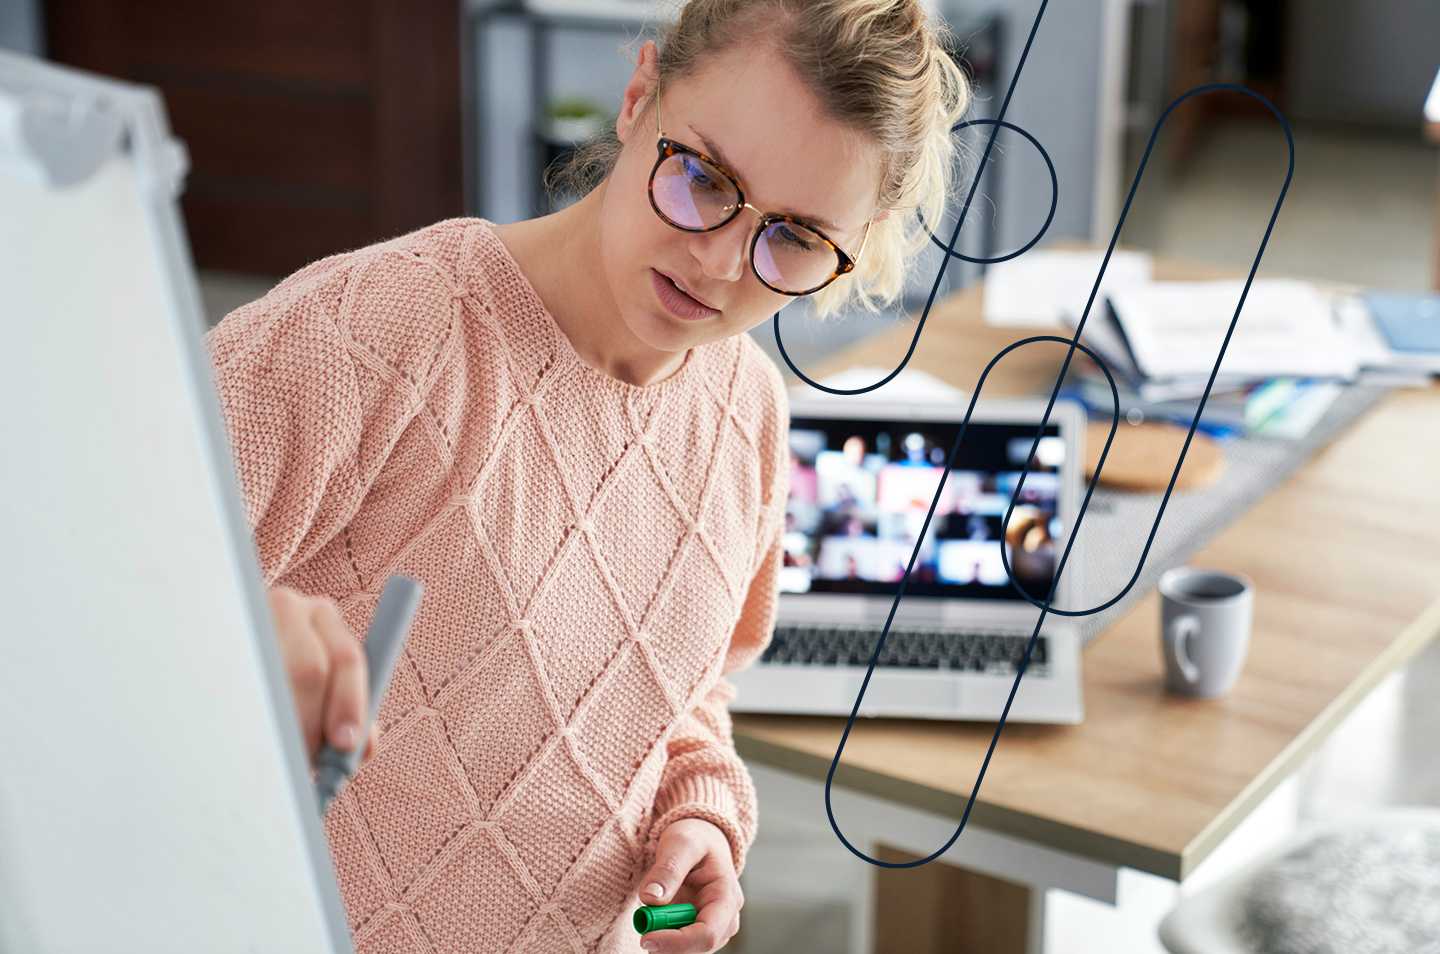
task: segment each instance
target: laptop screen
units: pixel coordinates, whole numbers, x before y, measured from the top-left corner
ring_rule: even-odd
[[[790,430],[791,472],[780,588],[783,593],[893,594],[904,574],[961,422],[890,423],[881,420],[801,417],[793,417]],[[1052,580],[1063,530],[1056,512],[1064,448],[1059,422],[1051,418],[1028,473],[1023,471],[1039,422],[971,421],[906,586],[906,596],[1024,601],[1009,582],[1000,553],[1002,522],[1011,497],[1024,472],[1024,485],[1010,517],[1005,553],[1017,580],[1029,594],[1043,599]]]

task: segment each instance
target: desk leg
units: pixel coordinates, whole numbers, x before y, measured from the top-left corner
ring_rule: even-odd
[[[878,869],[867,865],[868,870],[858,880],[852,894],[849,943],[850,954],[872,954],[876,950],[875,939],[877,935],[875,921],[875,879]],[[872,843],[864,845],[862,850],[873,857],[878,846]]]
[[[1044,891],[964,869],[938,860],[913,868],[878,869],[875,878],[875,954],[1042,954],[1044,927]],[[909,862],[921,857],[882,843],[877,844],[876,859],[888,862]]]
[[[1049,889],[1061,889],[1110,907],[1116,903],[1119,870],[1115,867],[986,829],[972,821],[943,857],[913,868],[892,868],[855,858],[835,837],[826,819],[824,781],[787,772],[752,760],[747,763],[759,797],[760,826],[756,851],[768,844],[783,844],[787,832],[804,830],[817,834],[828,847],[818,864],[802,858],[788,866],[794,889],[813,892],[827,884],[853,900],[850,954],[889,950],[925,951],[918,943],[895,944],[912,922],[926,926],[940,941],[953,940],[982,922],[997,924],[996,943],[967,948],[950,945],[932,950],[1044,953]],[[838,786],[832,789],[836,817],[847,840],[875,861],[911,861],[928,856],[953,836],[957,820]],[[979,911],[953,929],[947,920],[966,905]],[[756,877],[771,877],[774,872],[761,868]],[[934,931],[935,919],[941,919],[941,930]]]
[[[924,954],[977,951],[1004,954],[1164,954],[1155,927],[1183,893],[1222,877],[1296,828],[1298,780],[1294,776],[1281,782],[1180,886],[1164,877],[1115,867],[1031,844],[971,823],[945,856],[914,868],[888,868],[853,858],[816,819],[824,819],[824,783],[751,761],[749,767],[759,795],[762,843],[804,830],[826,847],[819,858],[798,858],[791,852],[788,879],[807,894],[826,887],[843,892],[852,906],[849,954],[897,952]],[[845,837],[876,861],[905,862],[928,856],[954,832],[955,820],[837,787],[834,794]],[[759,868],[754,877],[778,877],[783,866]]]
[[[1048,888],[1032,886],[1028,890],[1028,904],[1025,954],[1046,954],[1046,925]]]

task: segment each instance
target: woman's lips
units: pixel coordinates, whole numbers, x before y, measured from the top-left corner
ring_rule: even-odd
[[[700,320],[720,314],[718,310],[707,307],[679,289],[671,280],[658,271],[651,269],[651,278],[657,297],[669,313],[686,320]]]

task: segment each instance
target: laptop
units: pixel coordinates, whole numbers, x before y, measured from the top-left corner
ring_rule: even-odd
[[[978,401],[859,708],[860,716],[998,721],[1041,612],[1012,586],[1001,557],[1002,544],[1017,582],[1043,603],[1083,495],[1084,410],[1072,401],[1056,400],[1038,446],[1034,441],[1047,401],[1039,398]],[[755,664],[726,676],[737,688],[732,712],[851,715],[969,401],[926,404],[791,398],[791,466],[777,622],[770,645]],[[1007,718],[1024,722],[1075,724],[1082,721],[1081,634],[1074,618],[1047,613]],[[1076,609],[1082,560],[1078,543],[1067,559],[1052,605]],[[1034,445],[1036,449],[1002,541],[1005,514]]]

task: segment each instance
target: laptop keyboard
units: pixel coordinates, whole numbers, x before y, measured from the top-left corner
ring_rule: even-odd
[[[891,628],[877,662],[877,667],[965,671],[993,675],[1016,674],[1031,634],[1010,630],[944,630],[937,628]],[[777,625],[770,643],[760,661],[787,664],[811,664],[868,667],[880,634],[877,628],[848,626]],[[1037,639],[1025,674],[1043,676],[1048,674],[1048,637],[1042,632]]]

